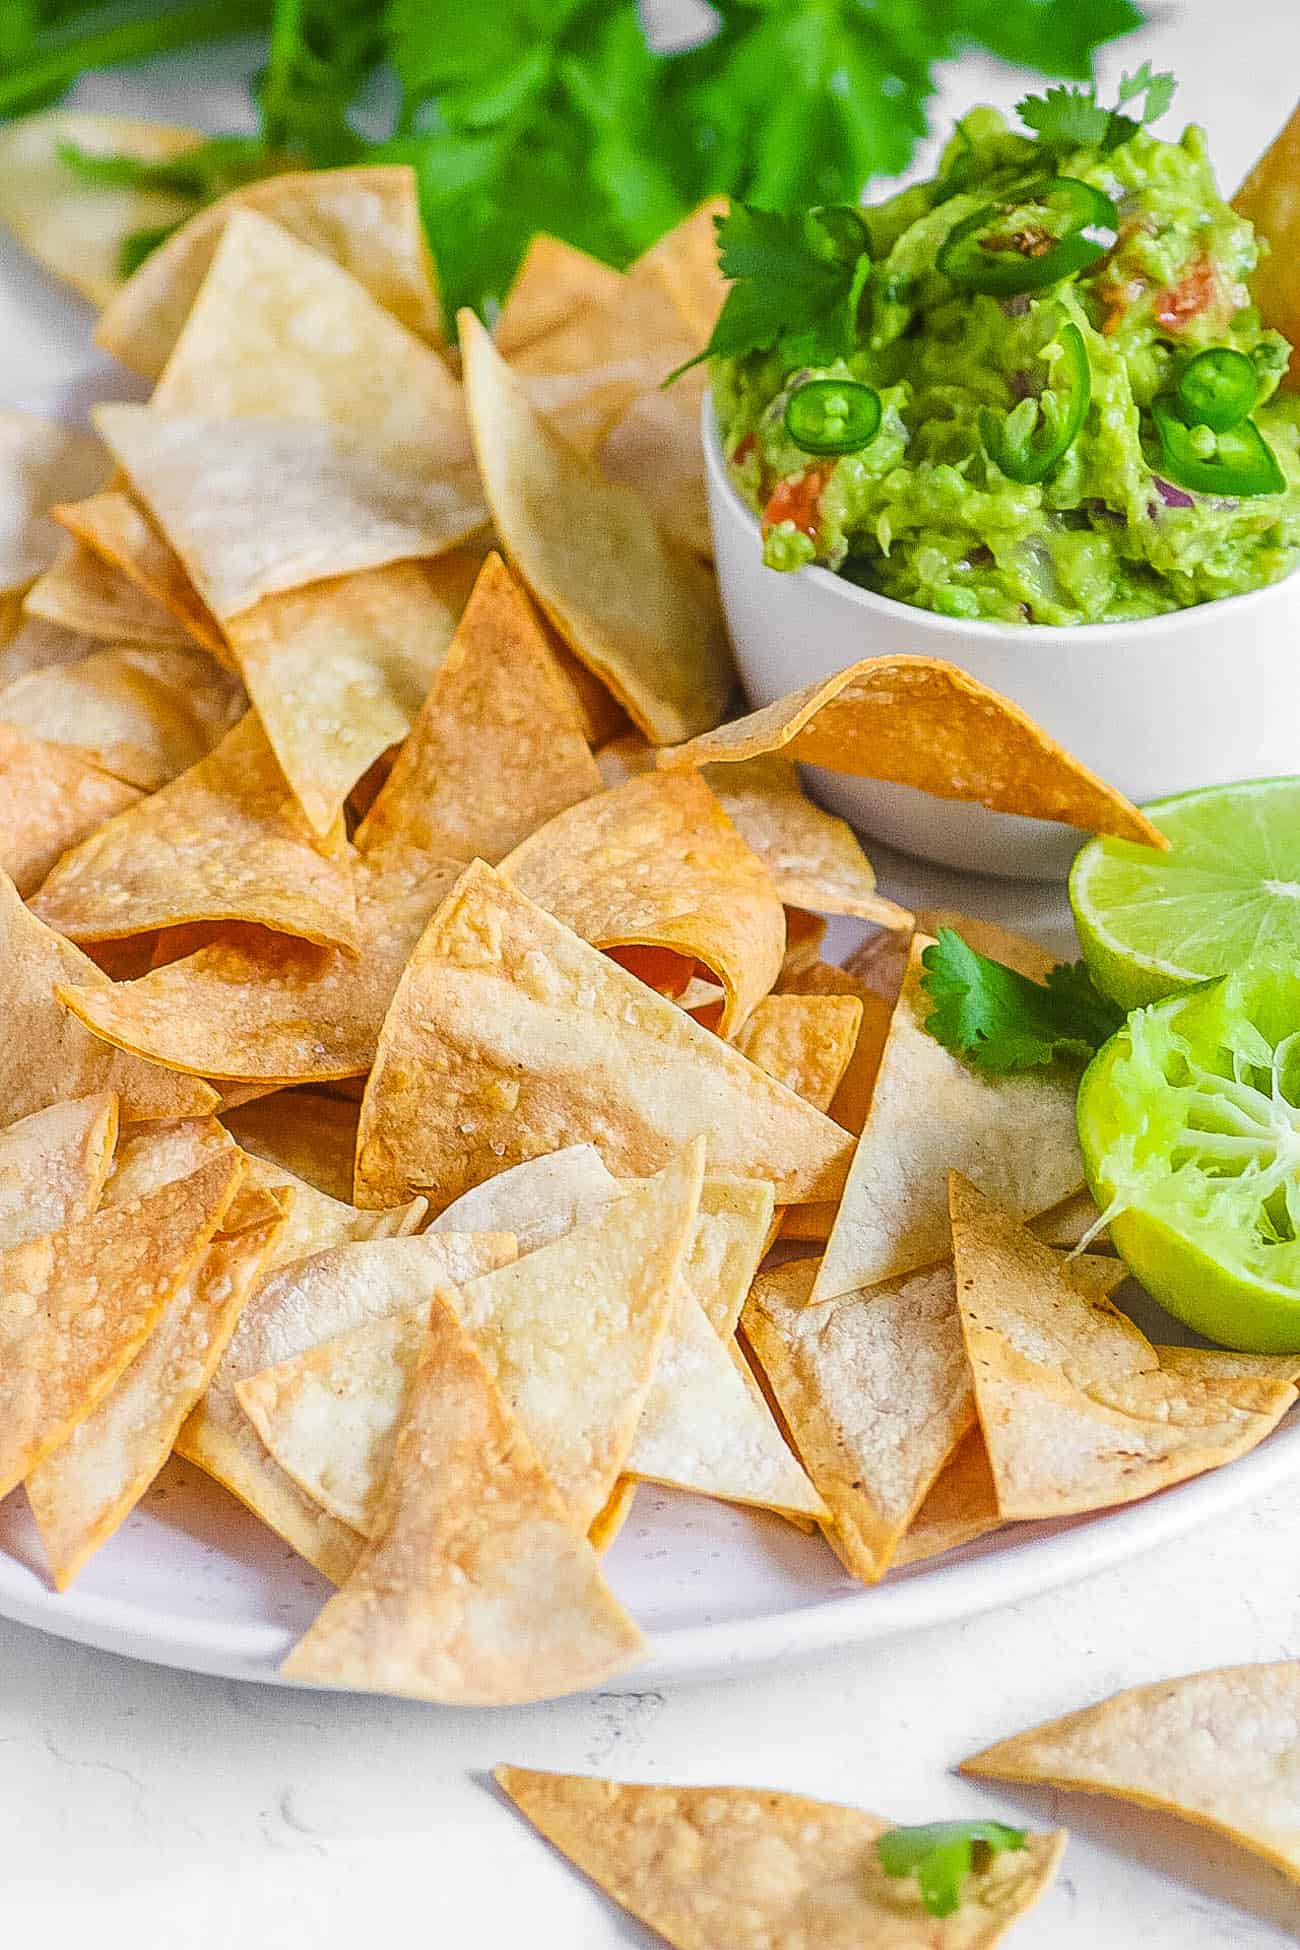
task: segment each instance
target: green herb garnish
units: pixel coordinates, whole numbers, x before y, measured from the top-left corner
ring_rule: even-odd
[[[923,955],[923,987],[935,1006],[925,1025],[930,1034],[951,1051],[987,1074],[1003,1074],[1049,1066],[1059,1060],[1087,1062],[1121,1025],[1125,1014],[1097,991],[1084,963],[1058,964],[1041,984],[970,948],[957,932],[945,927]]]
[[[897,1827],[883,1833],[876,1841],[877,1858],[889,1877],[916,1875],[925,1909],[936,1917],[946,1917],[959,1909],[966,1878],[999,1852],[1024,1850],[1028,1843],[1027,1832],[996,1821],[972,1820]]]
[[[1027,95],[1017,105],[1017,113],[1044,146],[1065,154],[1079,148],[1097,148],[1105,154],[1125,142],[1168,110],[1177,83],[1169,72],[1152,74],[1149,60],[1134,73],[1123,75],[1118,92],[1118,105],[1112,110],[1098,104],[1095,83],[1084,87],[1056,86],[1039,95]],[[1136,117],[1122,112],[1126,106],[1142,103]]]

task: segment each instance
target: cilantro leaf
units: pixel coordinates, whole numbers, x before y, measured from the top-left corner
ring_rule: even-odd
[[[884,1832],[876,1840],[877,1859],[889,1877],[917,1876],[925,1909],[934,1917],[947,1917],[959,1909],[967,1876],[999,1852],[1024,1850],[1028,1844],[1026,1831],[999,1822],[979,1819],[897,1827]]]
[[[1044,146],[1064,152],[1080,147],[1097,147],[1104,153],[1113,150],[1166,111],[1177,86],[1172,73],[1152,74],[1149,60],[1131,75],[1125,73],[1118,87],[1118,106],[1110,111],[1097,104],[1095,84],[1085,88],[1057,86],[1041,95],[1027,95],[1016,105],[1022,121],[1035,132]],[[1138,119],[1120,112],[1121,107],[1141,99],[1144,103]]]
[[[1059,1060],[1086,1062],[1121,1025],[1124,1013],[1097,992],[1083,963],[1058,965],[1041,984],[970,948],[957,932],[945,928],[923,955],[925,991],[935,1006],[925,1025],[930,1034],[952,1052],[987,1074],[1004,1074],[1048,1066]]]

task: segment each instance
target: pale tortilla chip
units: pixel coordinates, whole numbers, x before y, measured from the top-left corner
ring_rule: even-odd
[[[89,493],[101,484],[108,465],[101,443],[88,433],[7,408],[0,408],[0,594],[20,592],[54,564],[64,545],[57,525],[49,519],[48,511],[55,502]],[[0,217],[4,207],[4,189],[0,186]],[[0,181],[5,170],[0,160]]]
[[[105,1091],[79,1100],[66,1101],[27,1115],[0,1131],[0,1251],[61,1230],[96,1211],[112,1161],[118,1130],[118,1106],[115,1094]]]
[[[73,1223],[67,1229],[9,1248],[0,1257],[0,1494],[6,1494],[62,1442],[112,1387],[147,1339],[172,1293],[189,1276],[231,1203],[243,1173],[242,1161],[234,1154],[147,1198]]]
[[[479,861],[469,868],[421,938],[390,1006],[363,1104],[358,1143],[358,1199],[381,1205],[425,1188],[437,1209],[508,1166],[573,1143],[594,1142],[611,1170],[630,1177],[657,1170],[698,1132],[708,1136],[712,1167],[770,1181],[783,1203],[836,1195],[847,1167],[850,1140],[827,1120],[529,901],[496,872]]]
[[[704,560],[711,560],[713,549],[700,432],[703,399],[707,386],[707,374],[702,366],[685,375],[666,392],[656,386],[639,394],[611,426],[598,451],[599,466],[607,479],[638,492],[664,534],[676,545]]]
[[[742,1054],[819,1110],[828,1113],[854,1051],[862,1019],[862,1003],[850,995],[769,995],[761,1001],[733,1041]]]
[[[269,1195],[249,1187],[237,1196],[219,1231],[188,1278],[172,1293],[148,1339],[122,1375],[71,1435],[26,1478],[26,1492],[59,1590],[66,1589],[88,1558],[108,1540],[141,1498],[169,1456],[180,1427],[206,1388],[284,1219],[279,1207]]]
[[[466,313],[461,330],[467,402],[484,487],[503,545],[537,600],[578,657],[599,676],[650,739],[663,744],[719,722],[735,677],[715,593],[698,567],[671,551],[635,492],[606,481],[545,425],[475,317]]]
[[[45,883],[34,906],[41,918],[76,941],[106,939],[203,920],[247,921],[318,944],[356,951],[358,944],[356,901],[350,863],[341,843],[318,844],[293,799],[255,714],[250,711],[208,756],[161,790],[115,818],[66,856]]]
[[[964,1773],[1108,1795],[1167,1812],[1224,1835],[1268,1861],[1292,1881],[1300,1881],[1300,1807],[1296,1784],[1300,1774],[1300,1663],[1290,1660],[1202,1672],[1139,1686],[994,1745],[961,1764]]]
[[[707,1172],[700,1199],[700,1211],[687,1259],[684,1277],[721,1341],[730,1345],[765,1249],[774,1207],[772,1187],[762,1181]]]
[[[1050,820],[1159,847],[1168,845],[1149,820],[1048,736],[1021,709],[953,665],[925,657],[898,656],[869,659],[662,754],[660,763],[673,766],[741,761],[772,753],[835,771],[908,785],[939,797],[976,802],[998,810]]]
[[[593,1549],[572,1533],[565,1512],[523,1433],[511,1421],[474,1346],[445,1305],[435,1303],[373,1539],[346,1588],[330,1601],[281,1668],[287,1677],[463,1704],[517,1703],[589,1688],[632,1662],[644,1649],[640,1634],[603,1583]]]
[[[42,923],[23,903],[9,878],[0,872],[0,1018],[6,1031],[0,1046],[0,1100],[14,1119],[59,1102],[110,1090],[118,1094],[123,1122],[204,1114],[215,1106],[216,1094],[202,1081],[178,1077],[159,1067],[112,1050],[88,1032],[57,1000],[56,985],[67,982],[89,988],[109,988],[112,983],[78,948]]]
[[[24,597],[25,615],[103,643],[125,643],[186,649],[193,641],[190,632],[143,588],[78,540],[69,540],[55,565],[39,577]]]
[[[581,1143],[525,1161],[481,1182],[455,1200],[432,1222],[429,1230],[471,1232],[497,1231],[513,1233],[521,1257],[594,1219],[621,1191],[623,1182],[612,1177],[593,1143]]]
[[[189,636],[229,668],[230,653],[219,626],[197,594],[178,556],[145,512],[124,488],[115,488],[51,509],[52,516],[86,548],[127,578],[156,605],[173,617]]]
[[[482,567],[454,636],[381,795],[356,834],[358,848],[374,857],[396,847],[467,860],[479,856],[493,864],[558,813],[600,791],[601,781],[566,684],[557,671],[531,604],[498,555],[490,554]]]
[[[188,1178],[217,1159],[229,1160],[235,1153],[234,1141],[214,1117],[191,1117],[173,1121],[159,1122],[127,1130],[121,1135],[103,1191],[102,1210],[109,1210],[148,1197],[166,1185]]]
[[[33,736],[77,749],[98,769],[144,792],[153,792],[205,757],[247,708],[240,684],[202,652],[126,646],[96,651],[80,662],[22,676],[0,689],[0,720]]]
[[[78,662],[100,646],[100,641],[34,615],[22,618],[14,632],[0,649],[0,681],[7,683],[30,672]]]
[[[276,1241],[269,1270],[276,1271],[344,1245],[376,1242],[405,1237],[418,1232],[427,1214],[427,1202],[421,1197],[385,1210],[362,1210],[345,1201],[336,1199],[290,1171],[283,1164],[252,1155],[247,1157],[249,1182],[278,1196],[287,1190],[293,1193],[286,1224]]]
[[[100,830],[107,821],[139,802],[139,790],[87,761],[79,752],[35,736],[4,721],[0,702],[0,865],[24,897],[33,895],[66,851]]]
[[[508,360],[535,341],[548,335],[586,307],[615,304],[623,281],[619,272],[571,245],[544,233],[533,237],[503,303],[493,334],[498,349]]]
[[[723,988],[722,1034],[742,1026],[779,976],[785,945],[785,912],[765,869],[732,825],[702,779],[649,773],[589,798],[551,820],[503,860],[502,871],[523,893],[599,949],[649,947],[668,950],[707,970]]]
[[[1025,1850],[998,1852],[966,1878],[959,1909],[942,1921],[926,1911],[915,1881],[886,1876],[874,1845],[892,1824],[871,1814],[793,1794],[733,1787],[654,1787],[498,1766],[494,1778],[538,1831],[613,1899],[678,1950],[775,1950],[775,1945],[823,1950],[987,1950],[1038,1900],[1055,1874],[1066,1840],[1064,1831],[1029,1835]]]
[[[281,1165],[322,1192],[343,1203],[351,1202],[358,1106],[311,1090],[285,1090],[221,1113],[223,1122],[239,1146],[273,1165]]]
[[[1234,209],[1251,223],[1265,246],[1251,278],[1251,291],[1265,324],[1280,331],[1294,345],[1300,338],[1300,266],[1296,260],[1300,244],[1300,110],[1299,106],[1253,167],[1232,200]],[[1295,389],[1300,383],[1300,373],[1293,350],[1290,372],[1284,383]]]
[[[1295,1387],[1263,1376],[1209,1378],[1165,1371],[1145,1337],[1101,1296],[1084,1294],[1053,1252],[954,1173],[952,1219],[962,1326],[1000,1511],[1004,1518],[1056,1517],[1124,1504],[1234,1459],[1259,1444],[1298,1397]]]
[[[965,1435],[942,1468],[891,1560],[896,1569],[944,1554],[1003,1527],[996,1490],[981,1429],[976,1424]]]
[[[986,1077],[969,1068],[928,1033],[924,1025],[932,1007],[923,989],[921,956],[929,940],[917,935],[874,1086],[869,1113],[814,1291],[818,1301],[882,1282],[946,1256],[949,1250],[947,1172],[957,1169],[1021,1218],[1048,1209],[1076,1190],[1083,1180],[1076,1125],[1074,1078],[1053,1073]]]
[[[718,259],[717,223],[730,209],[729,199],[719,195],[706,199],[634,261],[630,275],[636,279],[655,279],[668,295],[698,349],[707,342],[729,289]]]
[[[106,308],[96,331],[99,344],[149,380],[159,377],[198,294],[229,216],[235,210],[252,210],[280,225],[296,238],[332,259],[359,281],[379,304],[415,333],[437,345],[444,337],[432,263],[419,212],[414,172],[403,164],[286,174],[236,190],[195,217],[151,255]]]

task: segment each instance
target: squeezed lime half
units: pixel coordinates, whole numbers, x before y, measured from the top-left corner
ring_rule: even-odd
[[[1208,1337],[1236,1350],[1276,1353],[1300,1352],[1300,964],[1270,958],[1253,962],[1216,981],[1137,1011],[1095,1057],[1081,1084],[1077,1111],[1088,1181],[1118,1249],[1137,1277],[1169,1312]]]
[[[1078,854],[1070,878],[1070,894],[1079,936],[1095,983],[1127,1010],[1234,969],[1257,955],[1300,961],[1300,777],[1282,777],[1201,789],[1156,801],[1143,809],[1171,843],[1167,854],[1130,842],[1094,838]]]

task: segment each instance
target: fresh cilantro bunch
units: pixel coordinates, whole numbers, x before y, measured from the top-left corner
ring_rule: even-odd
[[[986,1074],[1002,1074],[1049,1066],[1060,1059],[1077,1063],[1088,1061],[1124,1022],[1124,1012],[1097,991],[1083,962],[1056,965],[1041,984],[972,949],[954,930],[945,928],[923,955],[923,987],[935,1007],[925,1027],[946,1048]]]
[[[1174,76],[1167,72],[1153,74],[1148,60],[1135,73],[1122,76],[1118,92],[1118,105],[1110,110],[1097,103],[1095,84],[1087,87],[1056,86],[1039,95],[1027,95],[1017,105],[1017,113],[1045,147],[1064,153],[1078,148],[1094,147],[1107,154],[1165,113],[1177,88]],[[1136,116],[1122,112],[1129,103],[1138,108]]]
[[[1028,1842],[1026,1831],[996,1821],[976,1819],[897,1827],[883,1832],[876,1841],[877,1858],[888,1877],[917,1876],[923,1903],[930,1914],[943,1919],[959,1910],[967,1877],[993,1855],[1026,1849]]]

